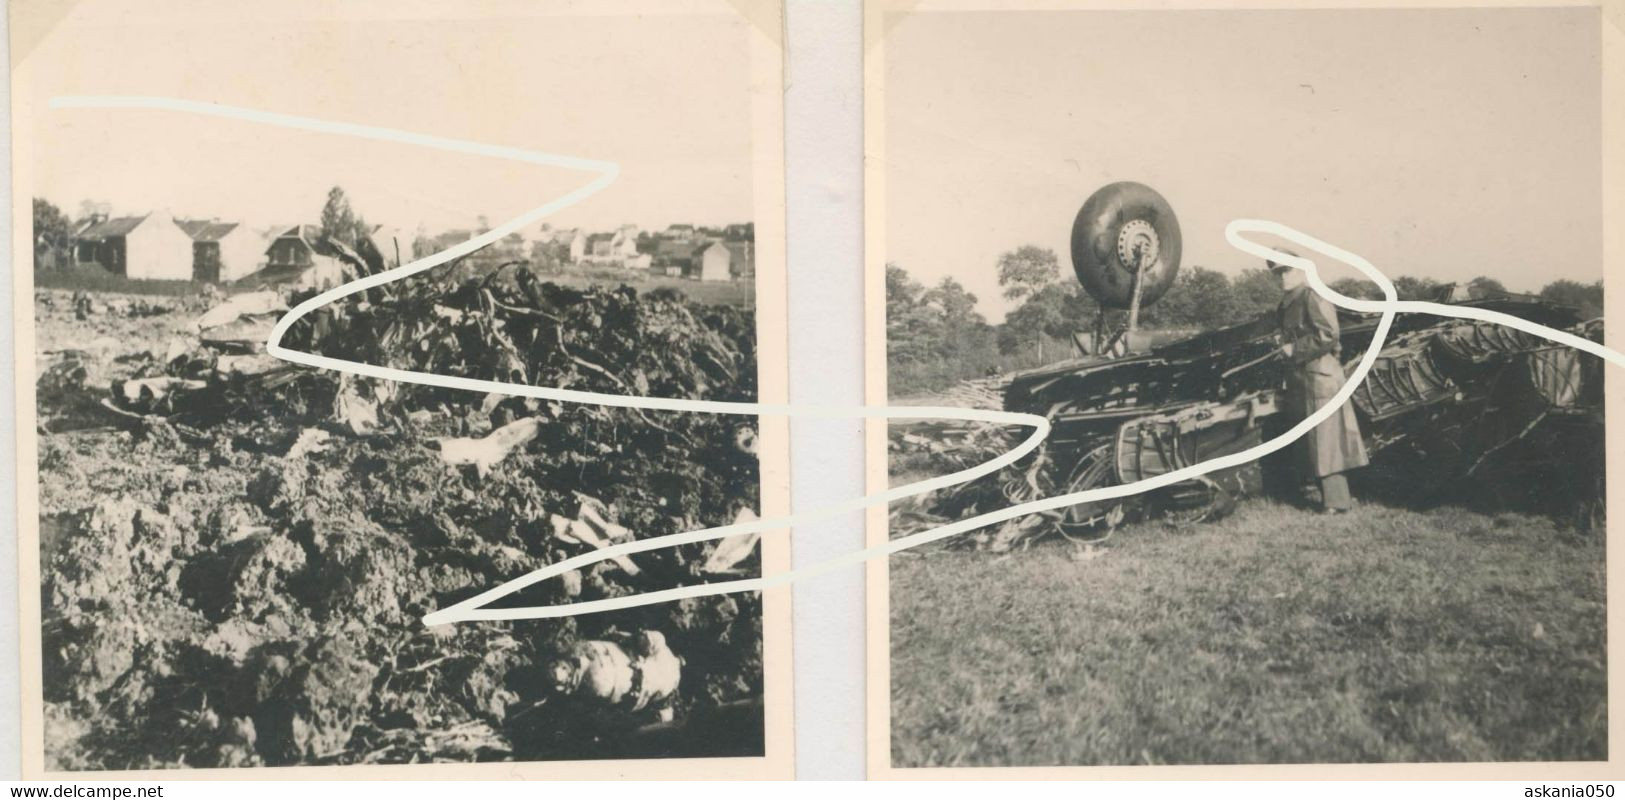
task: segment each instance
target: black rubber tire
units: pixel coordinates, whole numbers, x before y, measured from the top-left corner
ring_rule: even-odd
[[[1156,191],[1140,183],[1124,181],[1107,185],[1090,196],[1076,216],[1072,230],[1071,253],[1075,273],[1085,289],[1106,308],[1127,309],[1132,301],[1134,273],[1120,261],[1118,250],[1119,235],[1125,225],[1137,219],[1149,223],[1156,234],[1158,242],[1156,259],[1145,269],[1140,302],[1142,308],[1151,305],[1173,284],[1179,266],[1182,247],[1179,224],[1170,204]]]

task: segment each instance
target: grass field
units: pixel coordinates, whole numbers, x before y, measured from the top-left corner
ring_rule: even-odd
[[[79,291],[111,292],[144,295],[171,296],[181,296],[195,294],[202,290],[203,284],[187,280],[163,280],[131,279],[116,275],[96,266],[74,266],[34,270],[33,283],[35,289],[57,289]]]
[[[1222,521],[1179,529],[1153,523],[1120,529],[1096,559],[1074,560],[1072,546],[1045,546],[1006,555],[940,550],[903,554],[891,560],[892,747],[894,766],[960,766],[1593,760],[1607,757],[1603,537],[1559,528],[1543,518],[1442,509],[1423,513],[1372,506],[1333,519],[1259,499]]]

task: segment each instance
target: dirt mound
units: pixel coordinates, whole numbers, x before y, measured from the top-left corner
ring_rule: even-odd
[[[617,537],[643,538],[728,523],[742,510],[760,507],[751,418],[635,412],[363,381],[257,361],[253,344],[199,335],[177,346],[141,337],[187,330],[194,309],[179,307],[168,316],[75,314],[72,303],[38,305],[43,340],[71,341],[76,330],[125,326],[122,352],[79,355],[41,377],[40,414],[62,423],[40,439],[47,759],[55,769],[103,769],[663,755],[655,737],[626,738],[654,712],[577,708],[551,693],[540,668],[579,639],[659,630],[685,664],[675,708],[678,721],[753,702],[761,694],[760,601],[755,595],[711,598],[570,619],[424,628],[420,616]],[[608,392],[735,400],[754,399],[756,365],[751,312],[617,290],[562,289],[521,271],[445,285],[433,275],[322,311],[290,331],[288,345],[338,357],[428,371]],[[631,568],[611,560],[529,588],[499,606],[586,600],[706,581],[707,543],[636,555]],[[447,441],[487,447],[506,426],[524,420],[533,435],[473,466],[453,461]],[[760,705],[735,736],[715,736],[706,755],[742,755],[760,747]],[[158,404],[107,390],[117,382],[160,378],[187,381]],[[260,316],[250,310],[227,324],[254,328]],[[559,536],[552,519],[571,521],[580,535]]]

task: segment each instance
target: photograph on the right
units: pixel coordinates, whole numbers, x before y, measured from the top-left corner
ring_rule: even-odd
[[[1381,314],[1340,308],[1315,291],[1289,257],[1308,258],[1328,287],[1349,298],[1382,300],[1382,289],[1355,269],[1284,238],[1252,237],[1285,257],[1261,259],[1226,241],[1232,219],[1271,220],[1363,257],[1393,282],[1398,298],[1501,313],[1601,344],[1604,318],[1603,17],[1598,7],[1072,10],[930,4],[871,12],[868,120],[871,330],[885,330],[870,359],[871,403],[1020,412],[1047,417],[1052,430],[1036,449],[996,473],[894,502],[870,532],[878,544],[1043,498],[1147,480],[1271,442],[1335,399],[1377,336]],[[1442,313],[1399,312],[1350,400],[1283,450],[1150,491],[1027,514],[900,552],[873,568],[885,591],[871,597],[871,726],[878,769],[1608,761],[1604,360],[1509,325]],[[966,469],[1014,450],[1032,430],[998,423],[895,418],[870,450],[892,488]]]

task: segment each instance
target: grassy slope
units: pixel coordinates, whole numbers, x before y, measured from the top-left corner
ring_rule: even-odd
[[[1545,519],[1444,509],[1423,513],[1368,506],[1355,515],[1328,518],[1257,500],[1224,521],[1177,530],[1153,523],[1120,530],[1101,558],[1074,562],[1070,547],[1048,546],[1006,556],[940,550],[891,560],[893,755],[896,766],[1532,760],[1606,758],[1603,543],[1600,535],[1559,530]]]

